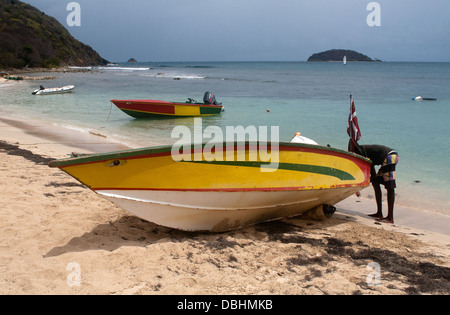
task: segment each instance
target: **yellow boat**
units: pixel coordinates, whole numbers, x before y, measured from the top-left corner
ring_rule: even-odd
[[[79,157],[54,161],[50,163],[50,167],[57,167],[75,178],[100,195],[139,217],[151,222],[168,227],[188,231],[226,231],[262,222],[300,215],[315,209],[326,209],[369,185],[371,162],[363,157],[337,149],[315,145],[291,143],[246,143],[242,145],[235,143],[223,143],[214,145],[212,149],[210,144],[194,145],[184,155],[179,153],[174,154],[172,146],[148,148]]]

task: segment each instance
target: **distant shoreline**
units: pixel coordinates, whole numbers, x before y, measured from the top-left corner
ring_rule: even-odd
[[[50,68],[28,68],[18,69],[14,68],[8,69],[0,69],[0,83],[4,83],[14,81],[18,81],[39,80],[45,81],[52,80],[56,79],[56,76],[36,76],[32,74],[53,73],[71,73],[90,72],[95,69],[76,68],[72,68],[69,66],[66,67]]]
[[[87,72],[87,70],[85,69],[73,69],[69,67],[71,66],[64,66],[66,67],[48,68],[24,68],[20,69],[16,68],[11,68],[1,69],[0,67],[0,72],[4,72],[9,74],[12,75],[27,74],[36,73],[47,73],[76,72]]]

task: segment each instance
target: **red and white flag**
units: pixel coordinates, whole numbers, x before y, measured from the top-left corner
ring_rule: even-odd
[[[348,125],[347,132],[351,139],[352,144],[354,145],[359,141],[361,137],[361,133],[360,128],[358,122],[355,106],[353,97],[351,96],[350,95],[351,101],[350,108],[350,112],[348,120]]]

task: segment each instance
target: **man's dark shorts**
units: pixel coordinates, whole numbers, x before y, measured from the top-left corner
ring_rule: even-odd
[[[396,188],[396,175],[395,171],[397,163],[398,163],[399,159],[398,153],[395,151],[391,151],[387,156],[382,164],[380,169],[377,175],[377,181],[383,184],[384,184],[386,189],[392,189]]]

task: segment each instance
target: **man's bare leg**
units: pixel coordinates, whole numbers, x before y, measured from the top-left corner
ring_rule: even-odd
[[[395,190],[394,188],[390,188],[388,189],[387,189],[388,209],[388,215],[387,217],[380,220],[382,222],[394,224],[394,212],[395,194]]]
[[[378,181],[371,182],[374,189],[377,206],[377,213],[369,215],[371,217],[373,217],[381,219],[383,218],[382,209],[382,194],[380,184]]]

